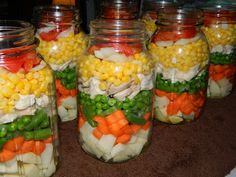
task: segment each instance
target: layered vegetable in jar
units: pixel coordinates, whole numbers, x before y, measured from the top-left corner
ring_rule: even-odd
[[[49,7],[44,7],[41,14],[36,36],[40,39],[40,44],[38,48],[38,52],[43,56],[45,60],[51,67],[54,72],[55,82],[57,94],[57,108],[59,116],[62,122],[72,120],[77,118],[77,80],[76,63],[79,57],[85,50],[87,41],[84,33],[79,30],[78,12],[74,8],[66,6],[51,6]]]
[[[141,16],[142,21],[145,23],[146,30],[149,37],[150,37],[153,35],[157,28],[156,22],[157,20],[157,14],[158,10],[162,9],[163,8],[167,8],[176,7],[178,4],[173,0],[147,0],[143,2],[142,18]]]
[[[230,6],[232,7],[222,6],[221,8],[212,6],[213,7],[208,7],[204,8],[204,24],[202,29],[206,36],[208,40],[210,48],[210,62],[209,73],[208,88],[207,93],[210,98],[221,98],[226,96],[230,94],[232,90],[234,83],[235,74],[236,68],[236,13],[236,7]]]
[[[149,50],[155,61],[155,66],[156,78],[154,106],[155,114],[155,118],[163,122],[168,123],[175,124],[192,121],[198,118],[205,101],[205,93],[207,86],[207,82],[208,52],[208,45],[204,36],[196,25],[199,23],[200,15],[198,11],[191,9],[161,9],[158,19],[160,16],[160,28],[153,36],[149,45]]]
[[[39,177],[50,177],[56,170],[56,166],[58,162],[57,144],[58,144],[56,108],[55,107],[55,91],[53,88],[53,76],[49,66],[46,64],[36,52],[37,43],[34,38],[34,28],[28,23],[21,21],[0,21],[0,101],[0,176],[28,177],[30,176]]]
[[[78,125],[79,135],[79,141],[83,150],[96,158],[106,162],[110,162],[114,163],[128,160],[139,155],[149,142],[152,123],[152,100],[153,78],[153,70],[154,66],[145,48],[144,39],[145,34],[144,25],[140,22],[136,21],[116,20],[96,20],[91,23],[91,30],[90,45],[86,55],[79,61],[78,65],[79,81],[78,85],[79,91],[79,105],[80,113]]]
[[[138,0],[128,0],[130,1],[124,0],[102,0],[101,2],[100,13],[99,17],[101,18],[108,19],[127,20],[130,20],[137,19],[139,10],[139,4]]]

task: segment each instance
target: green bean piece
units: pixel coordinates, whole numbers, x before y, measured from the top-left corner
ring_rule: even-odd
[[[22,118],[18,118],[17,121],[17,129],[21,131],[23,131],[25,127],[25,125]]]
[[[126,116],[129,122],[134,124],[143,125],[146,123],[146,120],[142,118],[141,118],[136,115],[132,113],[127,113]]]
[[[42,128],[47,128],[49,125],[49,119],[47,118],[48,119],[44,119],[42,123],[41,123],[39,127]]]
[[[25,130],[29,130],[28,131],[38,127],[44,120],[44,119],[48,119],[48,117],[46,113],[47,112],[45,112],[42,110],[37,110],[31,121],[28,125],[25,126]]]
[[[101,113],[101,116],[106,116],[116,111],[116,107],[114,106],[112,107],[110,107],[110,108],[106,110]]]
[[[6,137],[2,138],[0,138],[0,150],[1,150],[3,146],[9,139]]]
[[[82,109],[84,114],[87,121],[92,127],[96,127],[97,125],[95,121],[93,121],[93,117],[95,116],[94,113],[94,109],[93,111],[92,107],[86,106],[84,105]]]
[[[48,129],[38,129],[40,130],[29,131],[23,132],[23,137],[24,135],[25,140],[42,140],[46,139],[52,135],[52,132],[50,128],[46,128]]]

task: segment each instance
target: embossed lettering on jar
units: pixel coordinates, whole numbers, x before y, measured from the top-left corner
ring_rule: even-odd
[[[83,150],[96,158],[106,162],[110,162],[114,163],[128,160],[137,156],[142,152],[149,142],[152,123],[152,106],[153,72],[154,67],[145,47],[145,35],[144,24],[138,21],[114,20],[96,20],[91,23],[91,33],[90,44],[86,54],[78,64],[79,82],[79,101],[80,113],[78,125],[79,135],[79,141]]]
[[[200,30],[198,25],[201,21],[201,13],[193,9],[162,9],[159,14],[159,29],[153,36],[149,45],[149,49],[156,64],[155,70],[156,74],[155,99],[154,107],[155,111],[155,117],[159,120],[166,123],[177,124],[183,122],[188,122],[197,119],[203,107],[205,100],[205,93],[207,85],[207,80],[208,54],[209,54],[207,42],[204,35]]]
[[[38,177],[49,177],[55,173],[58,160],[58,156],[57,147],[58,143],[57,122],[55,99],[55,91],[53,88],[53,75],[50,68],[37,53],[36,49],[38,42],[34,37],[34,28],[28,23],[21,21],[0,21],[0,108],[0,171],[1,175],[6,176],[27,177],[31,176]]]

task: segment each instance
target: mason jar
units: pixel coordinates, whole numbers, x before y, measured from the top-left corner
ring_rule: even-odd
[[[102,0],[101,3],[100,18],[108,19],[127,20],[131,20],[136,19],[138,18],[139,8],[139,4],[138,0]]]
[[[81,54],[83,53],[86,47],[86,38],[84,33],[80,31],[79,26],[79,17],[78,10],[71,6],[48,6],[43,8],[41,12],[39,23],[36,35],[39,38],[40,42],[39,46],[37,50],[43,56],[45,61],[50,65],[54,73],[57,97],[57,108],[59,116],[62,122],[69,121],[77,118],[77,83],[76,62]]]
[[[159,21],[158,25],[159,29],[153,36],[149,45],[149,50],[152,55],[155,62],[156,81],[155,90],[155,101],[154,105],[155,113],[155,118],[163,122],[168,123],[175,124],[192,121],[198,118],[205,101],[207,82],[208,55],[209,55],[208,45],[204,35],[201,31],[199,27],[202,17],[200,11],[187,8],[178,9],[174,8],[175,9],[161,9],[158,17]]]
[[[156,22],[157,20],[157,14],[158,10],[162,9],[163,8],[168,8],[175,7],[178,5],[176,1],[174,0],[145,0],[143,3],[142,16],[141,18],[142,20],[145,24],[146,30],[149,37],[150,37],[153,35],[157,28]]]
[[[144,25],[141,21],[118,20],[95,20],[90,24],[91,32],[90,41],[86,55],[82,57],[78,64],[78,70],[79,106],[80,112],[78,125],[79,135],[79,141],[83,150],[94,157],[103,161],[115,163],[125,161],[135,157],[139,155],[150,141],[150,137],[152,124],[152,113],[153,73],[154,66],[145,47],[145,32]]]
[[[58,147],[57,119],[55,103],[55,90],[53,86],[53,76],[50,67],[42,60],[41,56],[37,54],[36,49],[38,45],[38,41],[34,37],[34,30],[33,26],[26,22],[20,21],[0,21],[0,108],[0,176],[29,177],[29,176],[40,177],[49,177],[55,173],[58,160],[57,145]]]
[[[232,92],[236,70],[236,6],[219,6],[216,4],[208,7],[203,7],[204,15],[204,23],[202,29],[205,34],[209,44],[210,48],[210,61],[209,74],[208,87],[207,94],[208,92],[208,97],[213,98],[222,98],[228,95]]]

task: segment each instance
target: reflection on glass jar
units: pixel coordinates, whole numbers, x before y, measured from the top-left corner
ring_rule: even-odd
[[[128,20],[137,19],[139,11],[139,1],[137,0],[128,0],[130,1],[124,0],[102,0],[101,4],[101,8],[100,17],[106,19],[111,19],[124,20]]]
[[[145,31],[143,22],[120,20],[96,20],[91,23],[91,33],[90,44],[86,55],[78,62],[79,84],[79,105],[80,113],[78,125],[79,133],[79,141],[84,151],[105,162],[120,162],[128,160],[139,155],[149,142],[152,123],[152,102],[153,76],[154,65],[150,59],[145,47]]]
[[[222,6],[216,6],[212,5],[204,8],[204,24],[202,29],[206,36],[208,40],[210,47],[210,65],[209,70],[208,93],[209,98],[221,98],[226,96],[230,94],[233,88],[234,80],[236,69],[236,7],[230,6],[232,7]]]
[[[21,21],[0,21],[0,101],[0,166],[1,170],[0,173],[4,176],[26,177],[30,176],[39,177],[50,177],[56,170],[56,166],[58,162],[58,154],[56,149],[58,144],[57,121],[55,102],[55,91],[53,85],[53,76],[50,68],[41,58],[36,52],[36,48],[38,44],[34,37],[34,28],[28,23]]]
[[[178,5],[175,0],[145,0],[143,3],[142,18],[142,20],[145,24],[147,33],[148,33],[149,37],[151,37],[153,35],[157,28],[156,24],[157,18],[157,13],[159,9],[166,8],[176,7]]]
[[[86,39],[84,33],[79,30],[79,22],[78,11],[72,7],[64,6],[50,6],[44,8],[40,17],[40,21],[38,27],[36,36],[40,39],[40,44],[38,48],[38,52],[43,56],[46,62],[50,65],[54,72],[57,95],[57,105],[58,113],[62,121],[68,121],[77,118],[77,105],[76,101],[77,89],[77,83],[76,62],[81,54],[83,53],[86,47]]]
[[[149,49],[156,63],[156,84],[154,110],[155,108],[155,117],[159,120],[163,122],[174,124],[180,123],[186,121],[191,121],[199,117],[199,115],[205,101],[205,92],[207,85],[207,78],[208,54],[209,54],[207,41],[197,25],[201,22],[201,14],[199,11],[191,9],[162,9],[159,14],[160,28],[153,36],[149,45]]]

